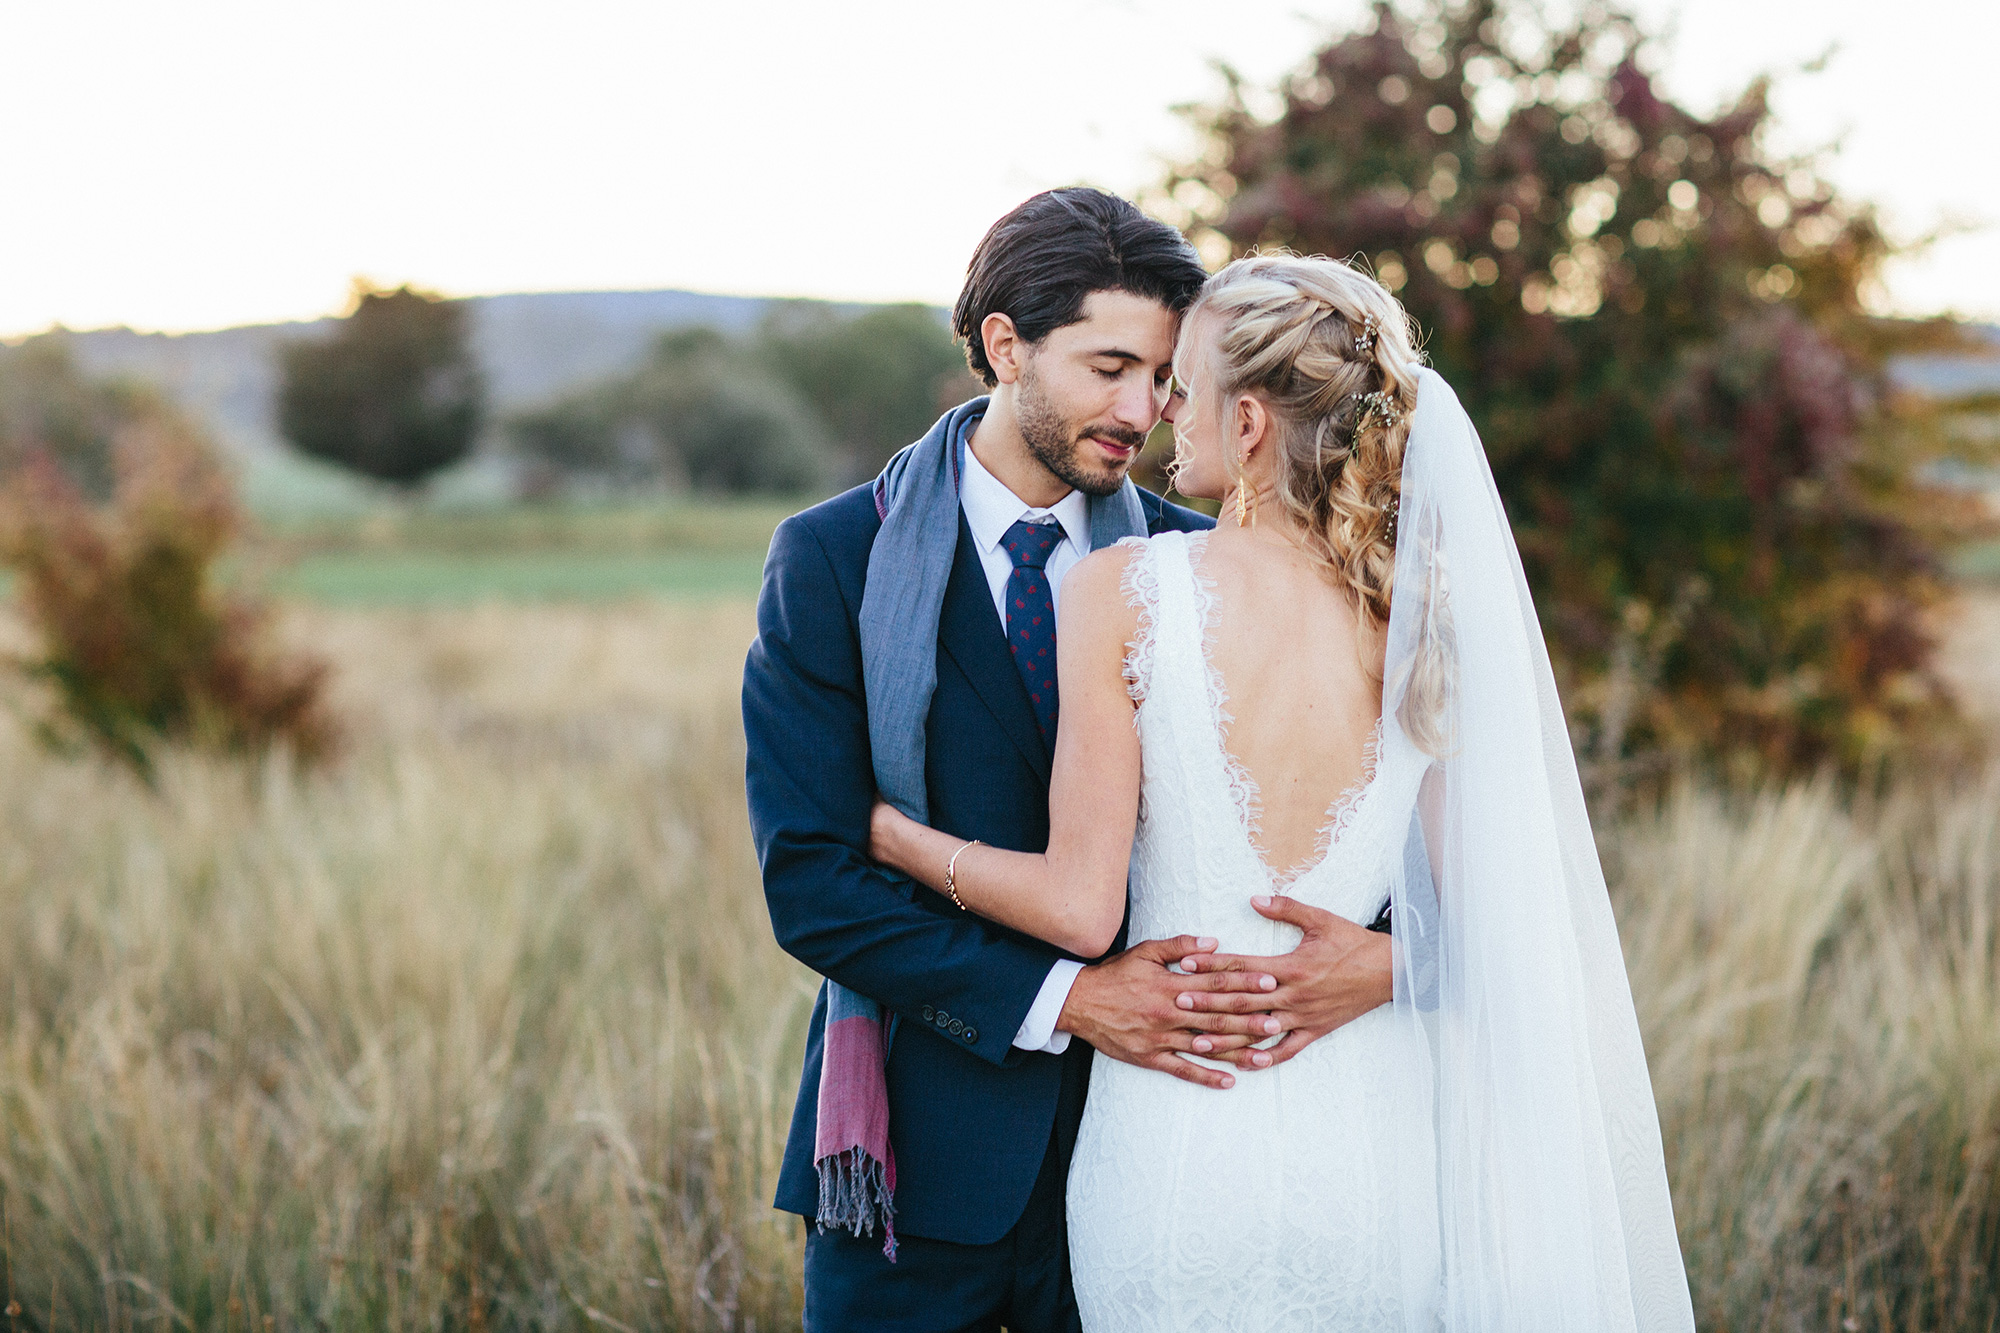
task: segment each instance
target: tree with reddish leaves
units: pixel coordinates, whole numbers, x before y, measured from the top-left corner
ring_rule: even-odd
[[[254,754],[280,746],[301,762],[325,758],[337,741],[337,726],[325,703],[326,664],[286,651],[277,641],[268,607],[219,585],[217,568],[239,530],[240,516],[225,468],[191,426],[163,405],[135,394],[126,400],[130,412],[109,443],[113,481],[108,500],[94,503],[53,453],[37,447],[0,479],[0,566],[14,575],[15,601],[40,650],[17,664],[49,686],[50,708],[36,729],[59,749],[89,741],[151,780],[162,741]]]
[[[1452,383],[1480,428],[1527,567],[1585,755],[1601,778],[1693,754],[1752,769],[1860,762],[1946,728],[1952,709],[1931,668],[1927,613],[1941,595],[1934,550],[1944,512],[1912,482],[1917,456],[1883,372],[1898,341],[1949,339],[1949,330],[1871,319],[1862,298],[1890,250],[1869,209],[1839,198],[1810,159],[1784,160],[1767,149],[1767,84],[1756,82],[1724,112],[1706,119],[1661,97],[1644,69],[1645,38],[1631,17],[1599,8],[1564,30],[1545,27],[1525,5],[1429,3],[1376,10],[1361,30],[1332,41],[1282,87],[1274,120],[1251,113],[1240,85],[1201,116],[1209,147],[1167,181],[1164,199],[1209,254],[1275,246],[1358,259],[1395,290],[1421,325],[1430,363]]]

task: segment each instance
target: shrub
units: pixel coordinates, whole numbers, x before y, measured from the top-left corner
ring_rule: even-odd
[[[921,437],[946,409],[986,391],[967,369],[963,352],[938,310],[917,304],[890,305],[847,317],[824,303],[799,301],[778,306],[760,328],[755,350],[772,372],[794,387],[827,426],[846,479],[856,481],[871,477],[895,451]]]
[[[46,740],[62,745],[81,735],[150,775],[152,742],[163,739],[247,752],[282,743],[304,760],[324,755],[335,736],[322,702],[323,664],[281,655],[271,647],[267,614],[245,599],[226,596],[214,586],[214,567],[238,529],[238,515],[227,479],[208,452],[183,424],[161,410],[150,421],[122,428],[114,444],[115,484],[109,505],[95,506],[46,454],[30,457],[0,488],[0,557],[17,575],[17,596],[41,642],[41,656],[25,665],[52,686],[58,707],[41,726]]]
[[[705,326],[674,330],[660,337],[647,361],[630,374],[512,417],[506,425],[511,448],[526,467],[526,489],[540,494],[564,477],[614,485],[647,481],[714,491],[795,494],[869,478],[895,450],[920,437],[946,408],[982,391],[966,370],[961,352],[937,311],[918,305],[883,306],[855,314],[822,303],[797,301],[778,304],[749,338],[733,339]]]
[[[812,409],[756,356],[712,329],[691,327],[663,334],[647,361],[629,376],[577,392],[546,407],[514,417],[508,424],[511,445],[531,468],[615,484],[645,482],[690,487],[701,492],[795,494],[823,488],[833,460],[825,429]]]
[[[658,445],[667,466],[697,490],[709,492],[799,493],[824,485],[831,453],[822,424],[795,392],[741,350],[707,328],[672,332],[661,338],[649,363],[623,390],[628,421],[637,422]]]

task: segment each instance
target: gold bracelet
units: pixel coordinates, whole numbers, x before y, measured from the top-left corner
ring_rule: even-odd
[[[979,840],[975,839],[965,843],[955,851],[948,863],[947,872],[944,881],[944,891],[961,911],[967,910],[955,887],[955,869],[958,858],[965,850],[977,845],[983,845]]]

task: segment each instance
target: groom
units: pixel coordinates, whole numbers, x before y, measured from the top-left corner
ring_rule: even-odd
[[[809,1333],[855,1330],[1069,1330],[1078,1327],[1068,1270],[1063,1191],[1085,1097],[1091,1050],[1220,1090],[1234,1077],[1180,1056],[1210,1050],[1253,1072],[1391,997],[1387,939],[1283,898],[1258,907],[1307,931],[1295,954],[1266,959],[1201,958],[1193,976],[1168,969],[1214,941],[1148,941],[1094,964],[984,920],[866,859],[870,810],[877,791],[952,834],[1026,852],[1044,848],[1054,727],[1054,611],[1065,573],[1085,554],[1122,536],[1209,527],[1210,520],[1130,485],[1129,466],[1165,410],[1178,323],[1206,275],[1182,236],[1113,195],[1076,187],[1039,194],[996,223],[977,248],[953,316],[971,365],[993,392],[953,410],[879,478],[786,520],[773,536],[744,683],[748,802],[775,936],[788,952],[828,979],[810,1022],[805,1068],[778,1184],[776,1206],[831,1225],[807,1229],[804,1324]],[[847,1159],[842,1177],[824,1146],[833,1116],[879,1149]],[[894,1205],[888,1247],[853,1201],[871,1186]],[[1271,1054],[1247,1049],[1278,1030],[1293,1034]]]

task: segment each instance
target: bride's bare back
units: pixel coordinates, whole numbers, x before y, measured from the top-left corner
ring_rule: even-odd
[[[1319,859],[1331,809],[1368,779],[1380,709],[1383,642],[1379,629],[1363,623],[1350,594],[1333,586],[1318,563],[1284,539],[1226,523],[1207,538],[1197,571],[1211,594],[1209,661],[1227,700],[1225,747],[1259,795],[1257,849],[1281,883]]]

